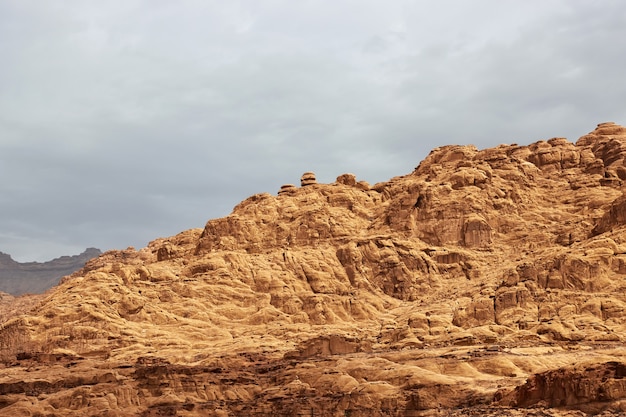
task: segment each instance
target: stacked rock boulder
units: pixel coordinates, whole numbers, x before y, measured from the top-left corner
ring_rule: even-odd
[[[297,187],[293,184],[285,184],[281,186],[279,192],[278,190],[278,195],[290,195],[297,191]]]
[[[301,180],[301,186],[303,187],[311,185],[317,184],[315,173],[311,172],[306,172],[302,175]]]

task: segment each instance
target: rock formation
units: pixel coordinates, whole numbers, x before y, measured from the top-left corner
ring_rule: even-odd
[[[291,184],[285,184],[284,186],[283,184],[278,192],[278,195],[290,195],[296,192],[297,188],[295,185]]]
[[[315,174],[312,172],[306,172],[302,175],[301,180],[301,186],[306,186],[316,184],[317,182]]]
[[[98,256],[102,253],[99,249],[92,248],[88,248],[82,254],[71,256],[63,256],[43,263],[35,262],[20,263],[13,260],[10,255],[0,252],[0,290],[15,295],[20,295],[26,293],[42,293],[58,283],[61,278],[74,272],[83,267],[88,260]]]
[[[506,145],[480,150],[473,146],[445,146],[433,150],[412,172],[372,186],[344,173],[332,184],[316,183],[314,175],[304,174],[300,186],[281,187],[280,195],[256,194],[238,204],[229,216],[208,221],[205,227],[154,240],[146,248],[107,252],[67,278],[38,301],[1,320],[0,331],[0,415],[215,416],[466,416],[550,416],[619,415],[626,412],[626,352],[623,346],[626,323],[626,220],[623,182],[626,177],[626,128],[605,122],[574,143],[560,137],[527,145]]]

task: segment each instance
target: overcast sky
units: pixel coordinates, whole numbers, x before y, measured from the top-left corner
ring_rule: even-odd
[[[236,203],[261,191],[275,194],[283,183],[299,184],[301,173],[314,170],[319,182],[332,183],[339,174],[351,172],[372,184],[411,172],[433,147],[449,144],[474,144],[482,149],[504,143],[526,144],[560,135],[574,141],[606,120],[626,125],[626,3],[622,0],[491,0],[373,1],[251,0],[247,1],[83,0],[0,0],[0,250],[20,261],[43,261],[95,247],[105,250],[143,247],[151,240],[203,225],[207,220],[228,215]]]

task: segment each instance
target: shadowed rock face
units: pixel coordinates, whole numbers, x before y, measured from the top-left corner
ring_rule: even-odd
[[[619,362],[608,362],[582,366],[572,366],[544,372],[534,375],[524,384],[513,391],[513,404],[518,407],[527,407],[542,403],[550,407],[586,405],[589,410],[589,404],[600,404],[626,398],[626,364]]]
[[[319,184],[309,172],[299,186],[288,184],[277,195],[257,194],[239,203],[227,217],[207,221],[206,227],[155,240],[144,249],[108,252],[92,260],[35,303],[24,303],[3,319],[0,332],[0,415],[163,415],[390,416],[521,415],[581,416],[588,412],[616,415],[626,410],[626,395],[622,385],[626,357],[623,346],[626,317],[626,227],[623,212],[623,175],[626,135],[623,127],[606,122],[574,144],[560,137],[523,146],[503,145],[481,151],[470,145],[435,148],[412,173],[371,186],[352,174],[341,174],[333,184]],[[15,302],[5,297],[4,307]]]
[[[64,276],[69,275],[83,267],[88,260],[98,256],[103,252],[94,248],[89,248],[79,255],[60,257],[43,263],[35,262],[20,263],[13,260],[8,254],[0,253],[0,291],[15,295],[20,295],[26,293],[30,293],[35,294],[44,292],[53,286],[58,284],[59,280]]]

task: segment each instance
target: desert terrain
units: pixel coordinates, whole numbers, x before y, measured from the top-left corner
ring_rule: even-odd
[[[526,145],[504,144],[490,149],[452,145],[434,149],[412,172],[372,185],[351,174],[341,174],[333,184],[317,183],[314,173],[305,172],[298,185],[285,184],[275,194],[257,193],[238,204],[229,215],[171,237],[157,238],[144,248],[105,252],[43,295],[31,297],[0,296],[0,415],[5,416],[494,416],[609,416],[626,414],[626,196],[626,127],[605,122],[575,142],[558,137]]]

